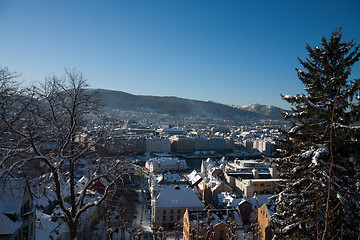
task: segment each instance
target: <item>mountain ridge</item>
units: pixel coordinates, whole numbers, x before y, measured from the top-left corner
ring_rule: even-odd
[[[116,110],[140,112],[146,112],[160,114],[168,114],[177,117],[193,117],[219,119],[232,120],[259,120],[266,119],[283,120],[282,117],[279,117],[280,109],[274,106],[267,105],[255,104],[244,106],[227,105],[210,101],[195,100],[170,96],[135,95],[121,91],[102,89],[89,89],[90,93],[94,95],[98,98],[103,110]],[[264,106],[270,110],[264,111]]]

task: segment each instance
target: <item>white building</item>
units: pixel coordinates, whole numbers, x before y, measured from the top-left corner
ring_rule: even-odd
[[[180,160],[177,158],[152,158],[154,159],[149,159],[145,164],[145,168],[147,168],[150,172],[151,173],[156,173],[169,171],[176,170],[183,170],[187,169],[187,165],[185,160]]]
[[[195,210],[202,209],[204,206],[195,191],[187,185],[164,185],[164,186],[159,195],[152,202],[152,215],[151,219],[153,226],[162,226],[168,228],[172,228],[176,222],[181,222],[182,217],[187,209],[191,210]]]
[[[160,129],[156,129],[156,133],[162,135],[185,135],[186,133],[186,131],[182,129],[176,128],[158,128]]]
[[[271,152],[272,145],[270,141],[266,140],[261,140],[257,139],[259,140],[255,140],[253,144],[253,148],[258,150],[262,153],[266,154],[270,154]]]

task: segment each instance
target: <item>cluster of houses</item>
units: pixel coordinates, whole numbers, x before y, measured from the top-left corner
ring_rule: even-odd
[[[167,168],[162,173],[159,168],[149,179],[149,190],[151,198],[151,226],[160,226],[170,230],[180,224],[183,229],[183,239],[191,239],[194,234],[199,234],[200,229],[208,229],[204,234],[213,234],[210,239],[227,239],[226,235],[231,231],[240,239],[251,239],[252,235],[249,234],[250,224],[254,223],[259,226],[259,233],[263,239],[269,239],[271,234],[269,230],[269,220],[275,206],[271,198],[275,193],[277,184],[280,180],[275,169],[259,160],[237,160],[229,162],[224,160],[214,161],[209,159],[202,161],[201,171],[194,170],[190,173],[178,172],[173,168],[171,174]]]
[[[184,172],[187,168],[185,161],[174,158],[160,158],[149,160],[146,164],[151,174],[148,180],[151,199],[151,226],[161,226],[167,229],[174,229],[176,223],[183,227],[183,239],[191,239],[194,234],[199,234],[200,229],[208,229],[204,234],[213,234],[211,239],[225,239],[230,230],[240,239],[252,237],[247,233],[251,223],[258,223],[260,233],[263,239],[268,239],[271,233],[268,225],[274,206],[271,197],[275,192],[275,185],[279,181],[276,170],[258,160],[213,161],[209,159],[202,162],[200,171]],[[0,179],[0,239],[66,239],[67,234],[61,210],[54,208],[56,204],[56,197],[52,191],[40,188],[37,181],[28,183],[23,179],[9,177]],[[95,183],[90,187],[88,196],[95,198],[104,191],[107,181],[103,180]],[[88,180],[84,175],[78,181],[76,185],[76,192],[81,193]],[[67,183],[63,186],[64,198],[68,197],[66,193],[68,188]]]
[[[202,161],[201,170],[188,172],[188,167],[185,160],[172,157],[162,158],[149,158],[145,165],[149,172],[148,182],[151,199],[151,226],[163,226],[166,229],[174,229],[175,225],[181,225],[184,239],[190,239],[203,228],[204,234],[213,234],[210,239],[226,239],[230,231],[240,239],[244,238],[249,239],[248,231],[251,223],[257,223],[262,239],[269,239],[271,232],[269,228],[269,220],[275,206],[270,197],[275,193],[277,184],[280,180],[275,169],[261,161],[255,160],[214,161],[209,159]],[[230,153],[241,147],[249,151],[256,150],[264,154],[270,154],[274,144],[271,140],[278,134],[277,130],[258,128],[251,129],[222,127],[196,131],[192,129],[185,130],[180,128],[139,128],[119,129],[99,147],[105,147],[108,152],[116,154],[124,152],[148,153],[153,156],[157,153],[173,153],[173,155],[190,154],[196,155],[201,158],[219,153]],[[28,182],[23,179],[8,176],[0,179],[0,239],[19,240],[48,239],[65,239],[68,235],[61,210],[56,207],[56,197],[54,192],[41,186],[38,178]],[[104,180],[94,183],[87,191],[87,197],[95,199],[102,194],[108,181]],[[77,136],[77,141],[86,143],[91,142],[94,135],[94,129]],[[84,176],[79,176],[76,188],[78,195],[82,192],[89,179]],[[58,147],[50,142],[43,142],[41,151],[45,153],[53,150]],[[63,184],[64,199],[68,198],[68,184]],[[6,144],[8,139],[2,139]],[[91,149],[96,151],[105,149]]]
[[[204,129],[197,129],[174,127],[169,128],[149,127],[142,127],[135,125],[138,127],[129,127],[125,126],[112,130],[111,136],[107,138],[103,142],[92,149],[104,155],[110,155],[114,156],[125,153],[134,153],[138,155],[144,154],[148,157],[152,156],[157,153],[170,153],[177,156],[187,157],[190,156],[201,157],[206,156],[230,154],[239,152],[244,153],[255,152],[259,155],[270,155],[275,146],[274,139],[281,137],[279,131],[273,126],[265,126],[261,127],[257,126],[247,127],[215,127]],[[82,134],[76,136],[76,141],[86,144],[94,142],[94,138],[98,133],[99,127],[93,126],[89,126],[84,129]],[[57,148],[57,145],[53,142],[44,142],[41,149],[44,153],[49,152]]]
[[[143,127],[139,124],[131,127],[126,127],[115,129],[111,138],[110,137],[105,143],[108,152],[115,154],[121,152],[135,152],[139,154],[148,153],[163,153],[188,154],[201,151],[215,151],[218,153],[228,153],[234,151],[240,147],[244,148],[249,152],[254,150],[266,155],[270,155],[275,143],[273,139],[278,138],[280,134],[276,126],[267,126],[261,127],[257,126],[249,127],[215,127],[203,129],[193,129],[189,127],[167,127]]]
[[[177,153],[192,153],[196,151],[208,151],[227,152],[231,152],[234,148],[234,142],[232,139],[228,139],[220,137],[199,137],[179,135],[172,135],[168,137],[162,136],[133,135],[132,135],[123,135],[119,136],[114,136],[105,143],[107,147],[109,152],[114,154],[122,151],[127,152],[135,152],[139,154],[148,153],[168,153],[172,152]]]
[[[40,179],[35,179],[29,182],[24,178],[16,178],[9,175],[0,179],[0,240],[24,240],[47,239],[52,239],[57,240],[70,238],[64,220],[64,216],[61,210],[56,205],[57,202],[55,192],[47,188],[40,187]],[[102,179],[93,183],[87,191],[87,197],[97,199],[100,195],[104,193],[105,188],[108,183],[106,179]],[[89,180],[84,176],[77,181],[75,190],[76,194],[80,195]],[[69,183],[62,186],[62,190],[64,199],[69,198],[70,192],[69,187]],[[48,173],[40,178],[49,178]]]

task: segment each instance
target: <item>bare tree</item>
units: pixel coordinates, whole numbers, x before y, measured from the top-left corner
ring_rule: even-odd
[[[232,220],[228,220],[227,223],[227,234],[226,232],[227,238],[229,240],[236,240],[238,238],[237,233],[237,229],[238,225],[237,225],[236,221]]]
[[[4,133],[9,130],[9,128],[4,120],[5,119],[11,123],[15,121],[16,117],[14,109],[16,106],[17,99],[19,95],[19,84],[14,80],[18,75],[9,71],[8,68],[4,68],[0,67],[0,125],[1,127],[0,132],[0,136],[3,136]]]
[[[40,162],[49,174],[49,182],[56,194],[59,206],[62,211],[69,230],[70,239],[76,238],[81,215],[91,208],[97,206],[104,201],[110,190],[121,180],[126,168],[122,165],[123,161],[104,159],[98,156],[94,150],[100,140],[106,138],[106,132],[103,128],[95,132],[88,123],[90,114],[96,113],[97,108],[95,100],[88,94],[87,83],[82,74],[75,70],[66,70],[64,77],[60,78],[54,76],[47,78],[45,82],[39,86],[33,88],[30,96],[27,96],[24,111],[20,120],[21,124],[15,126],[13,119],[6,116],[2,117],[3,124],[19,137],[22,146],[28,154],[18,159],[15,164],[7,168],[9,172],[15,167],[19,168],[30,162]],[[107,182],[105,189],[96,197],[90,198],[87,193],[91,186],[98,181]],[[76,180],[77,174],[85,174],[88,180],[82,187],[82,191],[77,191]],[[43,146],[51,146],[46,148]]]
[[[9,71],[8,68],[4,68],[0,67],[0,168],[3,170],[0,174],[0,178],[8,172],[3,166],[6,161],[8,165],[14,164],[13,158],[21,153],[21,143],[12,129],[15,126],[19,127],[24,111],[27,107],[30,101],[25,101],[24,94],[23,96],[24,91],[20,89],[20,84],[16,82],[17,74]]]
[[[152,228],[153,234],[153,239],[155,240],[159,239],[157,240],[166,240],[168,236],[168,233],[165,231],[164,231],[163,227],[154,227]]]

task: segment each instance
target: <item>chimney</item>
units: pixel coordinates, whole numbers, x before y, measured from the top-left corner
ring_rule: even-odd
[[[258,170],[254,168],[252,171],[252,172],[254,179],[258,179],[259,177],[259,171]]]

